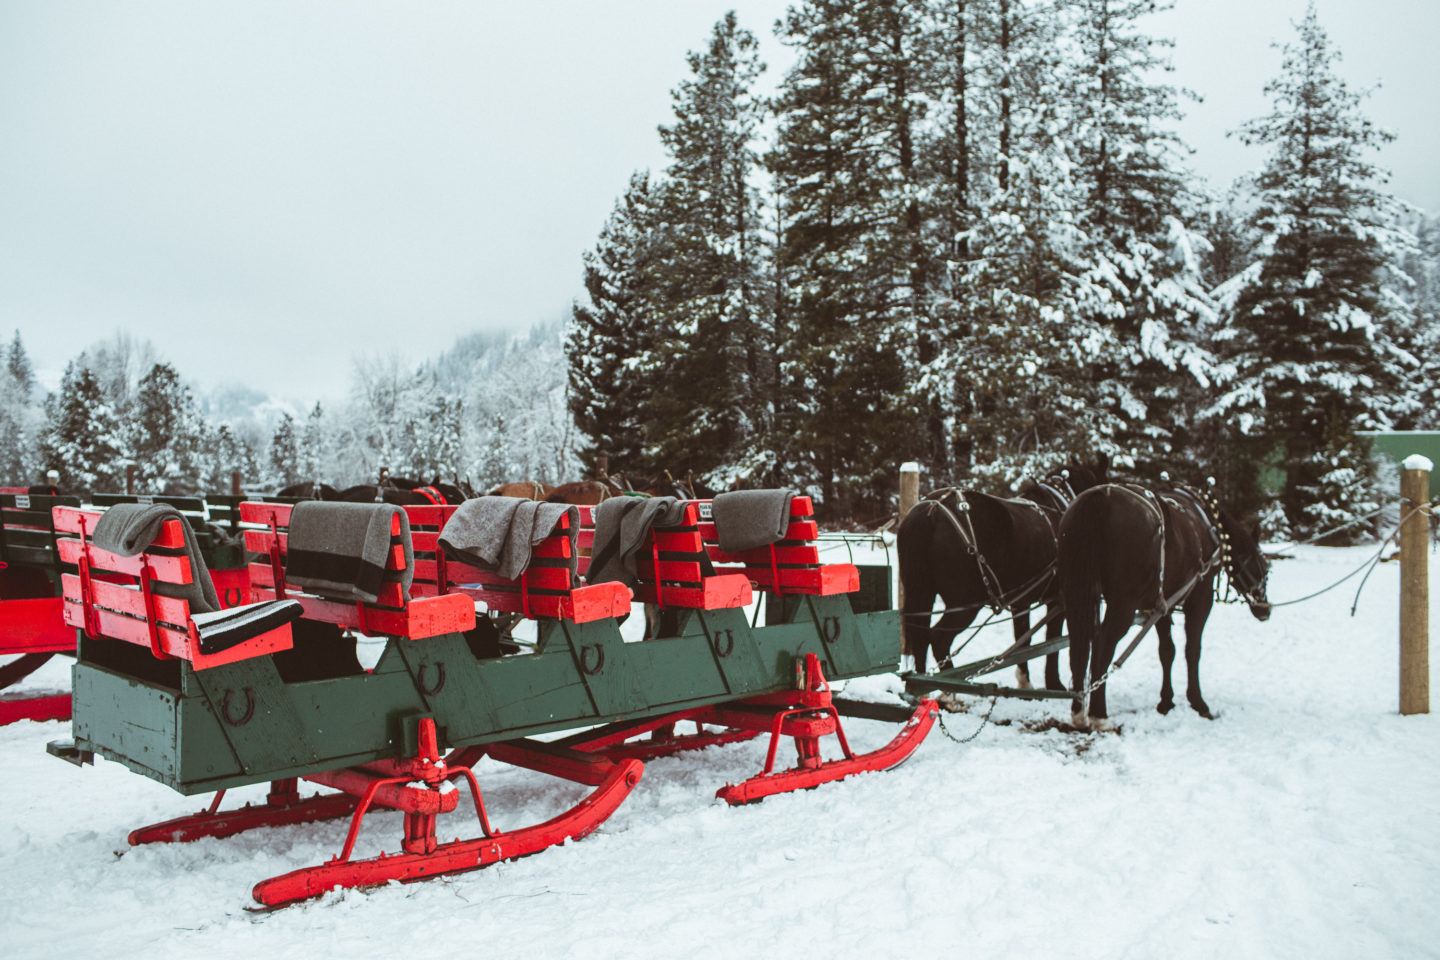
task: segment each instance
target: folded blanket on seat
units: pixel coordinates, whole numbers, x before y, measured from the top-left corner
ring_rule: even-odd
[[[413,577],[413,555],[408,517],[400,507],[391,504],[303,501],[293,506],[289,527],[285,577],[287,582],[320,595],[374,603],[387,579],[398,579],[402,591],[407,597]],[[404,552],[404,567],[397,576],[386,569],[392,545],[392,522],[398,515],[400,523],[400,539]]]
[[[112,505],[102,515],[93,532],[92,541],[96,547],[123,556],[137,556],[153,543],[165,521],[173,519],[180,521],[192,573],[191,584],[154,583],[154,591],[159,594],[187,600],[192,614],[212,612],[221,608],[205,559],[198,548],[195,535],[187,519],[173,506],[166,504],[127,504]]]
[[[195,625],[201,652],[205,654],[215,654],[231,648],[249,639],[294,621],[302,615],[304,608],[298,601],[288,599],[258,602],[208,613],[193,614],[191,619]]]
[[[485,496],[464,501],[446,523],[438,539],[447,557],[496,572],[502,577],[515,580],[529,566],[534,546],[552,534],[562,518],[568,515],[570,520],[566,533],[571,542],[569,567],[572,575],[576,568],[575,540],[579,524],[579,511],[574,505],[540,502],[515,497]]]
[[[623,496],[606,499],[596,508],[594,545],[587,579],[591,584],[616,581],[633,587],[638,580],[637,561],[647,533],[656,525],[666,526],[679,523],[684,517],[684,503],[673,497],[633,497]]]
[[[715,496],[712,505],[712,516],[716,529],[718,545],[722,551],[733,553],[770,546],[784,539],[789,525],[791,501],[795,495],[794,491],[786,489],[766,489],[727,492]]]

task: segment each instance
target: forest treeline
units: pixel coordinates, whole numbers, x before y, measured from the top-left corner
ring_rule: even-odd
[[[587,297],[576,306],[569,345],[571,406],[590,447],[638,468],[807,488],[836,516],[886,515],[899,462],[921,460],[932,483],[1006,484],[1068,456],[1106,454],[1125,471],[1215,474],[1238,505],[1266,513],[1271,529],[1311,530],[1375,497],[1363,430],[1437,425],[1436,226],[1390,196],[1374,154],[1389,138],[1365,117],[1362,96],[1338,75],[1338,55],[1311,8],[1284,46],[1264,117],[1236,118],[1236,136],[1257,148],[1264,164],[1220,196],[1207,189],[1186,164],[1188,149],[1174,131],[1187,95],[1167,82],[1170,42],[1151,33],[1152,0],[804,0],[775,27],[796,58],[773,97],[758,96],[758,41],[731,13],[688,60],[689,74],[673,91],[674,120],[659,129],[667,166],[632,176],[584,265]]]
[[[491,482],[572,480],[603,450],[614,469],[636,475],[693,474],[714,486],[785,484],[816,495],[828,517],[865,521],[890,513],[896,465],[920,460],[930,487],[959,482],[1001,489],[1066,457],[1105,454],[1124,472],[1217,476],[1232,504],[1261,513],[1272,531],[1308,532],[1364,509],[1377,497],[1363,430],[1440,427],[1440,224],[1391,197],[1375,154],[1390,138],[1369,120],[1312,8],[1283,45],[1265,116],[1236,119],[1235,135],[1256,148],[1262,165],[1219,195],[1194,175],[1175,127],[1187,95],[1166,82],[1170,42],[1150,32],[1151,0],[802,0],[775,27],[796,58],[772,95],[762,95],[757,39],[732,14],[720,19],[673,91],[674,119],[660,128],[666,167],[630,177],[583,266],[584,295],[568,320],[512,336],[475,334],[423,364],[359,357],[346,398],[332,405],[240,416],[218,407],[148,346],[121,335],[82,351],[53,390],[42,389],[18,332],[5,349],[0,377],[0,483],[31,482],[53,467],[69,489],[162,492],[227,491],[235,471],[248,491],[314,480],[344,485],[372,481],[382,465],[396,475]]]

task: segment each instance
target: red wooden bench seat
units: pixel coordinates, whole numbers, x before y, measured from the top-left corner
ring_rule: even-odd
[[[119,556],[94,546],[89,539],[102,512],[71,507],[54,507],[53,514],[56,533],[73,534],[56,540],[61,563],[78,568],[76,573],[62,573],[63,614],[65,622],[96,638],[104,637],[148,647],[157,659],[174,658],[189,661],[197,671],[292,648],[291,626],[286,624],[248,638],[225,650],[207,654],[202,649],[188,600],[156,594],[153,584],[192,585],[195,574],[185,553],[184,533],[178,520],[165,521],[151,546],[134,557]]]
[[[632,597],[629,588],[617,583],[585,585],[580,577],[571,573],[572,544],[568,534],[569,517],[563,517],[552,533],[532,548],[531,563],[516,579],[506,579],[495,572],[447,558],[438,547],[438,535],[456,506],[405,507],[412,525],[412,543],[416,560],[412,596],[458,595],[483,602],[490,611],[517,614],[533,619],[558,619],[581,623],[629,614]]]
[[[263,555],[263,560],[248,565],[253,597],[257,599],[293,599],[303,604],[305,619],[323,621],[371,635],[395,636],[418,639],[475,628],[475,606],[464,596],[406,596],[398,579],[384,584],[375,603],[354,602],[312,595],[285,584],[284,573],[288,538],[286,532],[294,505],[247,501],[240,504],[241,522],[262,526],[244,529],[246,550]],[[387,572],[399,574],[405,563],[404,544],[395,542],[387,559]],[[397,542],[402,533],[398,517],[392,527],[392,536]],[[443,508],[427,507],[406,509],[434,510]]]
[[[708,553],[701,531],[699,500],[684,503],[684,513],[680,523],[669,526],[656,526],[648,534],[636,568],[640,579],[634,592],[637,600],[658,605],[710,610],[746,607],[754,600],[750,578],[743,573],[718,570],[699,561]]]
[[[729,553],[719,549],[716,526],[712,521],[700,522],[699,531],[718,570],[743,573],[758,588],[781,594],[829,595],[854,592],[859,589],[859,572],[854,564],[821,564],[817,541],[819,533],[811,498],[807,496],[792,497],[790,523],[784,540],[770,546],[738,553]]]

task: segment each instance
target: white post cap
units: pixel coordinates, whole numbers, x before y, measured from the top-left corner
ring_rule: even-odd
[[[1420,454],[1412,454],[1403,461],[1402,466],[1404,470],[1419,470],[1429,472],[1434,470],[1434,464],[1430,459]]]
[[[918,473],[922,472],[920,463],[913,461],[907,461],[900,466],[900,473]]]

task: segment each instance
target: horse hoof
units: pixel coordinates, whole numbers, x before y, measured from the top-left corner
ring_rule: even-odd
[[[1157,706],[1157,710],[1160,714],[1165,715],[1169,713],[1173,710],[1175,705],[1173,700],[1162,700]]]
[[[1094,732],[1113,732],[1118,729],[1115,723],[1107,717],[1098,718],[1092,717],[1089,720],[1089,728]]]
[[[1207,704],[1202,702],[1198,704],[1191,703],[1192,709],[1203,718],[1210,720],[1216,719]]]
[[[1078,730],[1087,730],[1089,727],[1089,719],[1083,711],[1072,711],[1071,725]]]
[[[959,694],[949,693],[945,693],[936,698],[937,703],[939,707],[947,712],[964,712],[966,708],[964,703]]]
[[[1024,673],[1017,670],[1016,679],[1016,685],[1018,689],[1028,690],[1032,688],[1032,683],[1028,672]]]

